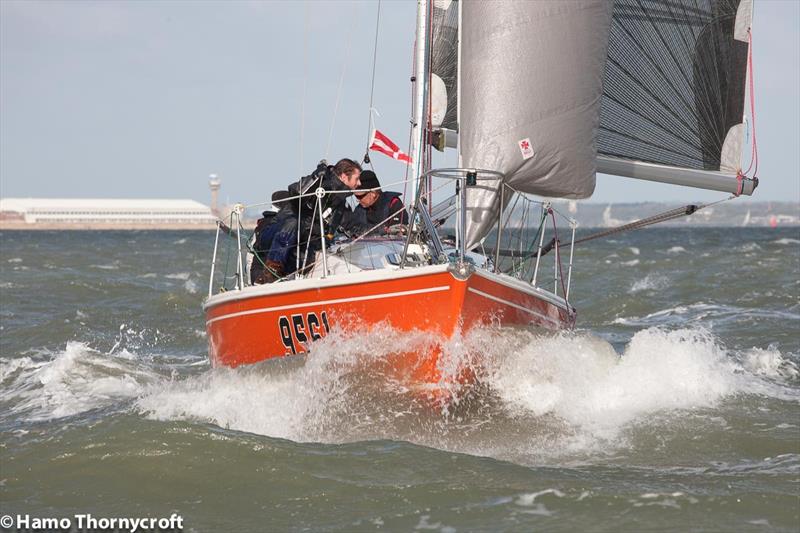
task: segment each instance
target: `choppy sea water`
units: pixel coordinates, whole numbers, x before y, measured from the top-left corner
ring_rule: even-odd
[[[577,251],[571,298],[580,315],[573,333],[484,330],[451,340],[444,351],[453,362],[479,356],[484,362],[482,385],[447,405],[432,405],[376,372],[370,362],[427,339],[388,330],[352,337],[333,334],[316,344],[311,358],[230,370],[208,367],[202,305],[214,236],[204,233],[136,232],[7,232],[0,235],[0,497],[3,514],[59,517],[85,513],[107,517],[180,515],[187,531],[244,530],[389,531],[796,531],[800,523],[800,231],[796,228],[658,228],[589,243]]]

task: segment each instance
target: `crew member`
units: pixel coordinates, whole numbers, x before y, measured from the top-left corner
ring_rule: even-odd
[[[280,225],[273,237],[267,258],[265,271],[259,282],[270,283],[293,272],[299,259],[301,265],[313,263],[322,238],[331,239],[339,227],[346,208],[346,200],[352,190],[360,187],[361,166],[351,159],[343,159],[330,167],[323,159],[314,172],[288,187],[289,196],[298,198],[289,202],[291,209],[285,216],[282,212],[276,220]],[[319,202],[314,192],[321,188],[326,192]],[[323,217],[324,235],[320,233],[319,216]]]
[[[367,169],[361,175],[361,189],[372,189],[355,193],[358,203],[352,211],[348,210],[342,222],[342,226],[351,236],[386,233],[389,228],[398,224],[408,224],[408,214],[400,198],[401,194],[396,192],[382,192],[380,183],[375,173]]]
[[[252,244],[253,256],[250,268],[250,275],[251,283],[257,283],[264,270],[264,265],[267,259],[267,255],[270,249],[274,235],[280,227],[280,212],[291,212],[291,206],[285,201],[291,194],[285,190],[281,190],[273,193],[271,199],[272,204],[270,208],[262,212],[262,217],[258,221],[254,231]]]

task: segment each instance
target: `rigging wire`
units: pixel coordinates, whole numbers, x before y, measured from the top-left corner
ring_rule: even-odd
[[[573,244],[578,244],[623,232],[633,230],[660,223],[685,216],[689,216],[698,211],[729,200],[736,198],[736,194],[714,202],[704,204],[689,204],[685,206],[667,211],[626,224],[619,226],[575,240]],[[563,245],[565,246],[572,245],[571,241]]]
[[[690,215],[700,210],[737,198],[735,194],[722,199],[705,204],[690,204],[670,210],[626,224],[618,226],[574,240],[574,244],[580,244],[597,239],[645,227]],[[497,243],[494,248],[490,251],[504,257],[518,258],[524,260],[537,255],[539,249],[533,250],[533,246],[525,253],[520,256],[513,243],[507,248],[496,249],[501,243]],[[541,247],[541,256],[548,254],[557,245],[554,237],[550,242]],[[551,208],[543,212],[543,221],[550,211],[557,213],[559,212]],[[563,243],[558,242],[558,246],[571,246],[573,241]],[[539,237],[541,226],[535,237]],[[566,217],[567,220],[572,220]]]
[[[350,53],[352,46],[352,37],[357,26],[358,3],[353,5],[354,14],[352,24],[348,36],[346,46],[345,57],[340,75],[336,96],[334,111],[325,152],[325,160],[329,158],[330,149],[341,97],[341,92],[345,75],[349,61]]]
[[[378,0],[377,7],[377,11],[375,29],[375,37],[373,47],[373,57],[369,105],[368,112],[368,126],[365,153],[363,162],[372,166],[369,154],[370,141],[371,141],[373,125],[373,106],[375,81],[378,43],[381,7],[381,0]]]
[[[564,283],[563,266],[560,251],[560,241],[558,237],[557,220],[556,222],[555,214],[552,209],[548,209],[548,212],[552,218],[554,237],[553,237],[556,255],[557,275],[560,278],[562,293],[566,299],[567,292],[566,287]]]
[[[304,128],[305,109],[308,75],[308,59],[309,21],[308,1],[304,3],[304,45],[303,58],[304,68],[303,85],[301,105],[300,143],[299,144],[299,167],[298,174],[302,175],[303,171],[303,166]]]

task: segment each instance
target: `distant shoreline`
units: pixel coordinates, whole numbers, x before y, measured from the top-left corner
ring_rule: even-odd
[[[690,216],[667,222],[662,226],[673,227],[800,227],[800,203],[794,201],[782,202],[762,202],[724,203],[703,209]],[[619,226],[681,206],[673,202],[586,203],[573,203],[563,200],[557,200],[552,203],[554,209],[566,217],[576,219],[579,228],[607,228]],[[27,223],[19,218],[0,218],[0,231],[59,231],[64,230],[119,231],[214,231],[217,223],[174,223],[152,222],[133,223],[124,221],[118,222],[45,222]],[[258,217],[255,213],[247,213],[247,218],[242,221],[242,226],[249,231],[255,227]]]
[[[170,230],[189,231],[213,231],[217,228],[216,224],[122,224],[106,223],[102,224],[84,223],[69,224],[67,223],[30,223],[20,222],[0,221],[0,231],[111,231],[115,230],[122,231],[166,231]]]
[[[28,224],[11,226],[0,224],[0,232],[8,231],[14,232],[69,231],[151,231],[155,232],[166,231],[192,231],[213,233],[217,226],[154,226],[150,225],[144,226],[107,226],[88,227],[84,225],[80,226],[60,227],[45,227],[41,225]],[[679,224],[665,223],[630,231],[669,229],[739,229],[743,230],[754,229],[770,229],[777,230],[789,228],[800,228],[800,224],[794,223],[785,223],[774,227],[767,224],[751,224],[744,226],[733,224],[713,224],[703,223],[693,224],[689,223]],[[609,226],[597,225],[579,225],[577,230],[594,230],[609,229]],[[256,223],[254,220],[251,224],[243,223],[244,229],[248,232],[255,227]]]

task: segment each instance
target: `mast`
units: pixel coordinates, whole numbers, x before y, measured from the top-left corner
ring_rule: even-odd
[[[416,205],[420,177],[424,174],[422,162],[422,156],[424,148],[425,130],[427,126],[427,94],[428,86],[427,73],[428,51],[428,0],[417,0],[417,21],[415,55],[414,92],[414,106],[412,118],[412,141],[410,153],[412,160],[411,178],[412,184],[410,206]]]

